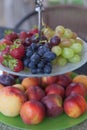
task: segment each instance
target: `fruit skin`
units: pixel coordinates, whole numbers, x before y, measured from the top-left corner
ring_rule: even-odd
[[[39,28],[34,28],[29,32],[28,33],[29,36],[33,36],[35,34],[39,32],[38,29]]]
[[[24,65],[22,61],[19,59],[13,59],[9,61],[9,67],[11,70],[15,72],[19,72],[23,70],[24,69]]]
[[[40,124],[38,123],[42,122],[43,118],[44,120],[45,114],[45,109],[44,105],[40,102],[35,100],[31,100],[26,102],[22,105],[20,112],[20,115],[22,119],[25,124]]]
[[[23,79],[21,84],[23,85],[25,89],[28,89],[28,87],[33,86],[39,86],[39,78],[32,77],[28,77]]]
[[[67,96],[68,96],[73,93],[76,93],[82,95],[84,97],[86,97],[86,93],[87,94],[85,86],[81,83],[75,83],[73,82],[69,84],[66,89],[65,94]]]
[[[50,40],[50,46],[52,47],[58,45],[59,45],[59,44],[61,40],[58,36],[53,36]]]
[[[9,86],[14,84],[15,83],[15,79],[12,75],[8,74],[3,74],[1,75],[0,76],[0,84],[4,85],[5,86]]]
[[[25,93],[23,93],[18,89],[14,87],[10,86],[6,86],[8,87],[2,87],[4,88],[0,89],[0,112],[6,116],[13,117],[17,116],[17,114],[18,116],[22,105],[26,100],[26,98],[24,94]]]
[[[18,34],[15,32],[11,32],[13,31],[8,30],[6,33],[4,38],[8,40],[13,42],[15,40],[18,38]]]
[[[2,39],[0,42],[0,46],[4,44],[8,45],[12,45],[14,43],[11,41],[6,39]]]
[[[46,109],[46,115],[49,117],[54,117],[59,115],[63,112],[62,101],[62,97],[58,95],[54,94],[50,94],[42,98],[42,100],[41,100],[44,105],[45,105]]]
[[[73,82],[78,82],[83,84],[86,88],[87,90],[87,76],[85,75],[78,75],[73,78]]]
[[[29,100],[33,100],[31,99],[36,100],[40,101],[45,95],[44,89],[43,91],[39,86],[31,86],[27,89],[26,93],[28,97]]]
[[[4,87],[1,83],[0,85],[0,89],[2,89]]]
[[[82,115],[87,109],[87,105],[86,101],[83,96],[82,96],[78,94],[72,93],[74,94],[72,94],[69,96],[64,100],[64,110],[67,115],[73,118],[76,118]]]
[[[16,43],[12,45],[10,49],[10,55],[14,58],[18,59],[22,59],[23,58],[25,53],[25,49],[23,45],[19,44],[16,44]]]
[[[20,38],[18,39],[25,40],[28,36],[27,32],[23,31],[21,31],[18,36]]]
[[[62,97],[64,97],[65,93],[65,89],[60,85],[56,83],[52,83],[54,84],[48,85],[45,90],[45,91],[47,95],[50,94],[57,94],[61,96]]]
[[[65,74],[61,74],[63,75],[59,75],[58,78],[57,83],[61,85],[65,88],[69,85],[72,81],[71,77]]]
[[[14,87],[15,87],[19,89],[24,92],[25,92],[25,89],[23,85],[19,84],[15,84],[11,86]]]
[[[46,86],[56,82],[58,78],[57,76],[48,76],[46,77],[42,77],[41,80],[41,84],[42,86]]]

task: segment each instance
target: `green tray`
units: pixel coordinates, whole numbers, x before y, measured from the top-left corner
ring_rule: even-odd
[[[59,116],[55,118],[45,118],[44,121],[43,120],[40,124],[36,125],[28,125],[24,124],[21,118],[19,117],[21,116],[13,117],[15,118],[9,117],[7,117],[1,114],[0,115],[0,122],[4,123],[4,124],[17,129],[20,130],[18,129],[23,130],[59,130],[72,127],[76,125],[81,123],[87,119],[87,113],[86,111],[83,115],[78,118],[75,119],[73,118],[68,117],[65,113],[63,113]]]

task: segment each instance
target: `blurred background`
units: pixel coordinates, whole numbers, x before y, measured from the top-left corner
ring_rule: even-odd
[[[22,18],[28,14],[29,14],[29,12],[33,11],[35,6],[34,5],[34,0],[0,0],[0,26],[4,26],[13,28]],[[46,7],[59,4],[70,4],[68,5],[72,4],[76,5],[87,6],[87,0],[44,0],[44,7]],[[24,28],[28,27],[29,26],[27,22],[24,26]]]

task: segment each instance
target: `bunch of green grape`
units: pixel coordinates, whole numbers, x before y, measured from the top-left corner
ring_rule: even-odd
[[[54,64],[58,64],[59,66],[63,66],[67,64],[68,63],[76,63],[80,62],[81,58],[81,56],[83,48],[83,41],[79,38],[78,38],[77,34],[72,31],[71,29],[63,27],[64,26],[57,26],[54,31],[54,34],[52,30],[51,32],[50,30],[50,34],[52,32],[52,36],[50,39],[48,36],[49,41],[49,45],[53,53],[54,52],[57,56],[57,57],[53,62]],[[47,37],[47,35],[49,31],[49,29],[48,29],[47,33],[45,29],[45,34]]]

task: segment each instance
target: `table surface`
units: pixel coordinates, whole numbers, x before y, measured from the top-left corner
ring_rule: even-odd
[[[80,124],[75,126],[71,128],[65,129],[68,130],[87,130],[87,121],[85,121],[81,123]],[[83,74],[87,75],[87,63],[85,64],[81,67],[75,70],[74,72],[78,73],[79,74]],[[8,29],[13,30],[17,32],[20,32],[20,30],[9,28],[4,27],[0,27],[0,39],[3,38],[4,34],[5,29],[6,30],[10,30]],[[21,129],[16,129],[12,127],[6,125],[2,123],[0,123],[0,130],[19,130]]]

